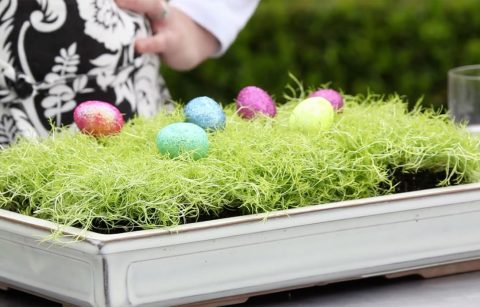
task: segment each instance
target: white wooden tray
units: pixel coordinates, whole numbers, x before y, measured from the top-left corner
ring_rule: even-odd
[[[255,294],[373,276],[392,274],[444,264],[480,259],[480,183],[472,184],[320,205],[272,213],[230,218],[184,225],[172,230],[154,230],[108,235],[87,232],[82,242],[59,244],[44,240],[58,225],[0,209],[0,283],[66,303],[82,306],[171,306],[215,301],[218,305],[224,299],[246,298]],[[71,228],[66,231],[74,236],[81,231]]]

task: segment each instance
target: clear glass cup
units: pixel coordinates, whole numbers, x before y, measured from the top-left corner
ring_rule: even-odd
[[[466,122],[469,130],[476,133],[480,133],[480,65],[469,65],[451,69],[448,73],[448,107],[451,115],[456,122]]]

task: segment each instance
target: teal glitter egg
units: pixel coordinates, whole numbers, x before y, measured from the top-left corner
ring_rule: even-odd
[[[160,153],[167,155],[172,158],[177,157],[182,154],[186,153],[190,154],[192,158],[196,160],[207,156],[209,145],[207,133],[200,127],[191,123],[175,123],[164,127],[157,133],[156,142],[157,147]]]
[[[184,108],[184,112],[187,122],[195,124],[201,127],[206,130],[217,130],[225,128],[226,118],[225,114],[221,105],[211,98],[205,96],[201,96],[193,99],[187,103]]]

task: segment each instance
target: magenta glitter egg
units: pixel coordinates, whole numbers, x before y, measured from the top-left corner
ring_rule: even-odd
[[[335,90],[331,89],[320,89],[316,91],[311,93],[308,97],[308,98],[315,97],[321,97],[327,99],[332,105],[335,111],[338,111],[343,108],[344,102],[343,103],[343,98],[341,94]]]
[[[120,132],[124,124],[124,120],[122,115],[118,109],[113,105],[109,103],[100,101],[87,101],[80,104],[75,108],[73,116],[75,123],[82,132],[88,134],[95,136],[102,136],[114,134]]]
[[[275,103],[271,97],[267,92],[260,88],[255,86],[247,86],[242,89],[238,94],[236,100],[237,111],[240,116],[244,118],[249,119],[253,118],[257,113],[262,113],[273,118],[276,114],[276,107]]]

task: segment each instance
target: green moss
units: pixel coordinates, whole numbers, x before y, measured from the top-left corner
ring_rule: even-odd
[[[180,107],[172,114],[160,114],[153,119],[137,118],[127,124],[119,135],[98,139],[85,135],[64,131],[40,142],[25,141],[0,152],[0,207],[66,225],[105,232],[111,232],[174,226],[183,223],[223,216],[230,210],[242,215],[394,193],[399,183],[395,174],[412,173],[442,174],[434,184],[440,186],[478,181],[480,166],[479,140],[438,112],[417,108],[409,112],[406,104],[397,96],[386,97],[370,94],[366,96],[346,96],[346,105],[343,112],[336,115],[334,126],[328,131],[315,134],[304,134],[288,129],[288,118],[294,106],[305,95],[302,91],[297,99],[292,94],[287,103],[281,106],[275,119],[264,117],[249,121],[244,120],[235,115],[233,104],[227,107],[227,124],[225,130],[209,134],[210,148],[208,157],[196,161],[185,155],[172,159],[158,153],[155,143],[155,137],[159,129],[173,122],[184,121]]]

